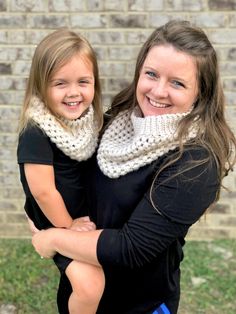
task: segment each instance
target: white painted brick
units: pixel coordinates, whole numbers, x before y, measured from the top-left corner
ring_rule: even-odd
[[[86,36],[93,46],[98,58],[103,92],[103,100],[104,110],[108,107],[113,96],[132,80],[136,58],[140,47],[155,27],[159,26],[172,19],[183,19],[190,20],[197,25],[204,28],[217,51],[220,59],[220,71],[222,75],[227,104],[225,117],[236,133],[236,12],[236,0],[229,1],[213,0],[119,0],[119,6],[115,0],[17,0],[0,1],[0,139],[0,237],[29,237],[30,233],[22,215],[24,199],[19,179],[18,166],[16,162],[17,131],[19,114],[23,101],[26,82],[29,72],[32,56],[37,45],[46,35],[60,27],[67,27]],[[191,228],[189,238],[200,239],[228,237],[236,237],[235,219],[236,213],[236,174],[234,170],[224,181],[225,185],[231,188],[232,192],[222,191],[220,200],[216,205],[212,213],[207,214],[205,223],[203,218]]]
[[[44,0],[10,0],[9,3],[10,11],[15,12],[47,12],[47,2]]]

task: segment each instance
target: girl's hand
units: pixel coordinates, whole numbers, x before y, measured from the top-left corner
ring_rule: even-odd
[[[38,232],[33,234],[32,239],[32,243],[36,251],[41,257],[48,258],[52,258],[56,253],[56,251],[53,246],[53,240],[56,235],[57,229],[55,228],[50,228],[50,229],[38,231]]]
[[[73,222],[70,228],[70,230],[79,231],[87,231],[96,230],[96,225],[92,222],[88,216],[84,216],[86,217],[81,217],[73,220]]]
[[[36,228],[34,222],[27,216],[29,215],[26,215],[28,222],[30,230],[32,233],[33,234],[37,233],[38,231],[39,233],[39,229]]]

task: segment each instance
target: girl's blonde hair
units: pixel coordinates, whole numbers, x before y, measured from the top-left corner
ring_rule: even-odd
[[[200,28],[193,26],[187,21],[181,21],[175,20],[169,22],[155,30],[143,45],[138,55],[133,82],[126,88],[116,95],[111,105],[109,112],[111,122],[119,112],[127,109],[132,111],[134,107],[138,105],[136,94],[136,90],[141,70],[148,53],[152,47],[163,45],[170,45],[179,51],[192,56],[196,63],[197,71],[197,79],[199,88],[197,100],[191,113],[181,120],[178,131],[178,138],[180,145],[179,151],[171,156],[166,164],[162,166],[157,175],[165,168],[179,159],[187,145],[194,147],[201,146],[207,149],[209,153],[209,157],[192,164],[188,169],[213,160],[217,164],[219,182],[221,185],[223,179],[233,167],[235,161],[236,139],[225,119],[225,100],[222,86],[220,78],[218,61],[216,53],[205,33]],[[188,133],[189,129],[197,119],[199,126],[199,131],[196,138],[188,144],[183,144],[183,140]]]
[[[50,78],[77,53],[91,61],[93,68],[94,79],[95,79],[93,106],[99,129],[101,129],[103,121],[103,113],[101,99],[101,88],[99,78],[99,73],[96,55],[93,49],[89,43],[84,37],[73,32],[67,29],[58,29],[44,38],[39,44],[36,49],[33,57],[29,77],[27,83],[24,101],[19,124],[19,131],[22,132],[29,122],[29,118],[27,115],[27,109],[29,108],[32,97],[36,96],[47,105],[45,101],[46,97],[46,92]]]

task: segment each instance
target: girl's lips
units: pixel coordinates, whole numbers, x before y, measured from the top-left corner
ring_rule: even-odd
[[[79,101],[77,102],[64,102],[64,104],[71,107],[77,106],[81,103]]]

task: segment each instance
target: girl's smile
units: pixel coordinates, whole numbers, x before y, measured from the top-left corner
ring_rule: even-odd
[[[87,110],[89,106],[92,102],[94,97],[94,80],[93,67],[91,62],[87,58],[80,55],[81,54],[76,54],[52,76],[47,89],[47,103],[49,107],[55,115],[71,120],[77,119]]]

